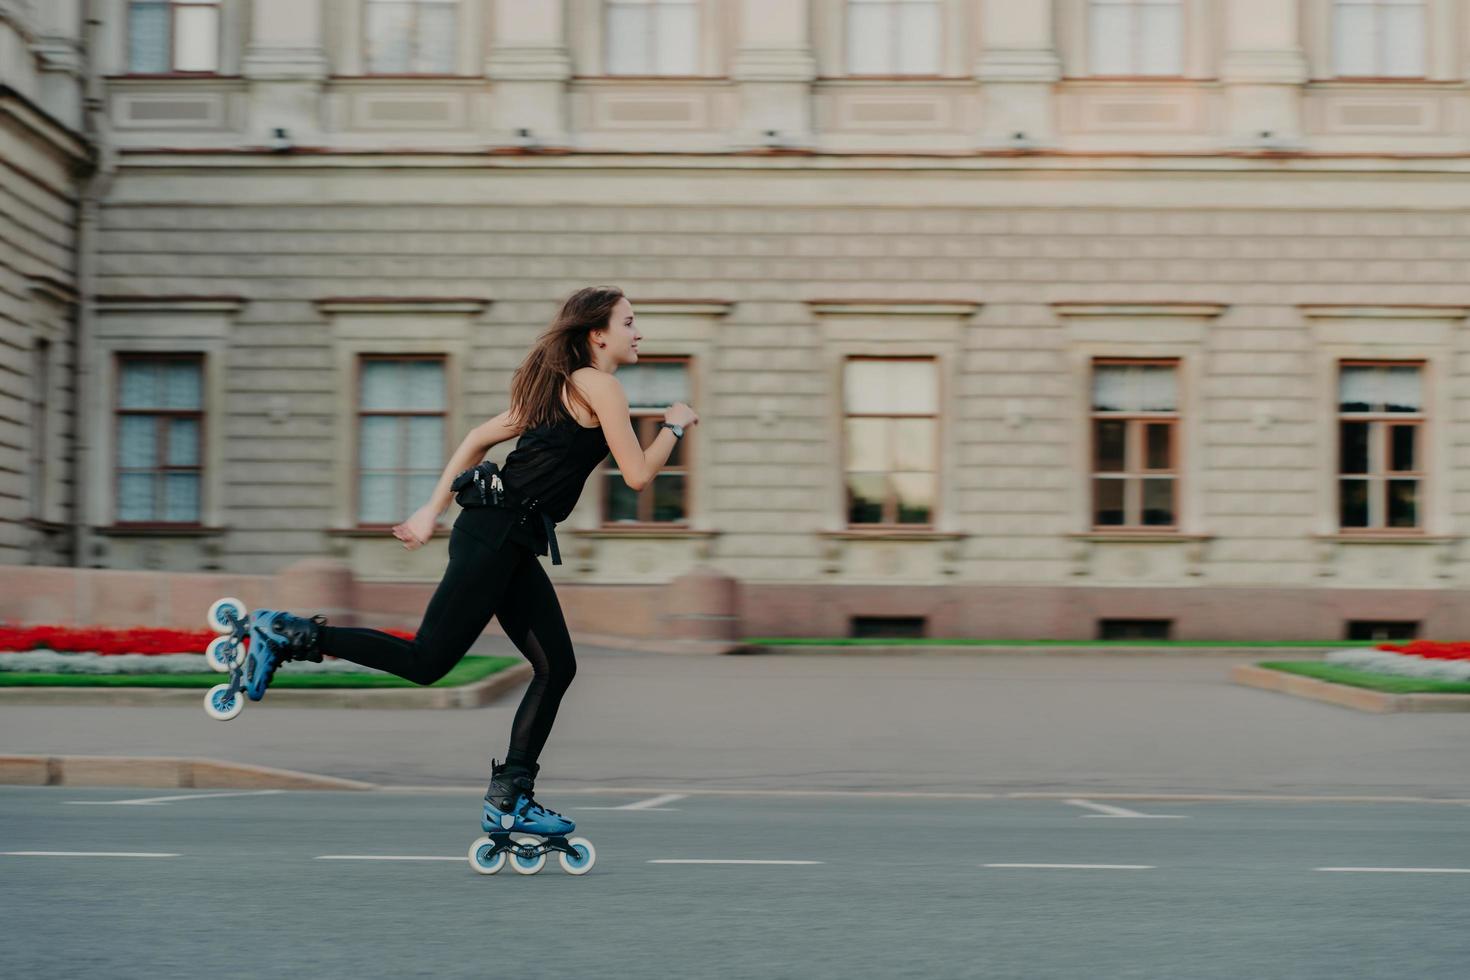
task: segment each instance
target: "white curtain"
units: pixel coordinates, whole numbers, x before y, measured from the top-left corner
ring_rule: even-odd
[[[1177,75],[1183,73],[1183,0],[1091,0],[1089,24],[1090,73],[1096,75]]]
[[[1096,365],[1093,376],[1093,411],[1124,412],[1164,412],[1177,411],[1178,405],[1176,372],[1173,367],[1162,365]]]
[[[939,0],[849,0],[847,7],[847,66],[849,74],[938,74],[941,66],[942,11]]]
[[[1379,76],[1420,77],[1426,73],[1425,3],[1421,0],[1336,0],[1333,11],[1334,71],[1339,76]]]
[[[1420,412],[1423,406],[1421,369],[1416,365],[1392,366],[1349,366],[1342,369],[1340,377],[1340,403],[1343,411],[1396,412]]]
[[[606,26],[606,72],[613,75],[684,75],[697,73],[699,64],[699,0],[608,0]]]
[[[663,409],[676,402],[691,402],[687,365],[683,363],[661,362],[645,362],[618,369],[618,378],[622,382],[631,409]]]
[[[844,403],[847,414],[896,415],[934,415],[938,413],[938,378],[936,361],[930,360],[853,359],[846,362],[844,376]]]
[[[216,72],[219,67],[219,23],[220,15],[219,0],[175,0],[173,15],[174,37],[174,66],[175,71],[200,72]]]

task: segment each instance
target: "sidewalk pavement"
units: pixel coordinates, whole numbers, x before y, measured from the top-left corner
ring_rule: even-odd
[[[1211,793],[1465,797],[1470,775],[1465,714],[1370,714],[1231,684],[1230,669],[1249,658],[1202,656],[904,656],[900,657],[780,656],[679,657],[582,648],[578,672],[541,760],[543,796],[559,787],[655,787],[703,789],[859,790],[954,792]],[[0,713],[0,754],[182,756],[254,764],[391,785],[479,786],[486,780],[491,756],[503,757],[519,691],[475,711],[273,708],[269,696],[229,723],[209,720],[199,706],[59,707],[8,705]]]

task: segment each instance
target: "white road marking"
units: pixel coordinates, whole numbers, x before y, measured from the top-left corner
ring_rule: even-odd
[[[1152,869],[1156,866],[1136,865],[1084,864],[1011,863],[984,864],[983,867],[990,868],[1023,869],[1090,869],[1113,870],[1141,870]]]
[[[232,792],[193,794],[151,798],[105,801],[63,801],[70,805],[164,805],[171,802],[197,799],[269,795],[279,794],[285,791],[278,789],[269,789],[256,791]]]
[[[1064,802],[1073,805],[1088,808],[1099,811],[1096,813],[1081,815],[1085,818],[1128,818],[1151,819],[1188,819],[1181,815],[1159,815],[1142,813],[1124,808],[1105,804],[1094,803],[1084,799],[1069,799]]]
[[[627,811],[676,811],[678,808],[670,808],[664,805],[686,798],[686,794],[668,793],[621,806],[597,807],[578,807],[579,810],[591,810],[610,811],[614,810]]]
[[[416,856],[394,855],[324,855],[315,857],[315,860],[345,860],[380,861],[457,861],[462,862],[467,859],[462,855],[453,857],[441,856]]]
[[[181,856],[175,853],[133,852],[86,852],[64,851],[13,851],[9,852],[0,852],[0,855],[11,856],[62,857],[121,857],[144,858],[168,858]]]
[[[783,866],[794,865],[819,865],[824,862],[809,860],[767,860],[745,859],[656,859],[646,862],[651,864],[672,865],[779,865]]]
[[[1470,868],[1404,868],[1382,867],[1322,867],[1314,870],[1330,872],[1358,872],[1381,873],[1433,873],[1456,874],[1470,874]]]

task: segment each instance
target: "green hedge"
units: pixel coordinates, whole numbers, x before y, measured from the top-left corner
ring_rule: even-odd
[[[229,679],[224,673],[102,675],[0,672],[0,686],[36,687],[40,686],[73,687],[210,688]],[[334,674],[329,675],[291,674],[289,663],[276,674],[271,683],[272,689],[327,689],[410,688],[420,686],[386,673],[356,675]],[[432,687],[451,687],[474,683],[522,661],[519,657],[497,656],[467,656]]]

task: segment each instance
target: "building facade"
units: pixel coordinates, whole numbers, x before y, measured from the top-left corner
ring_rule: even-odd
[[[345,559],[366,580],[434,582],[443,547],[405,552],[386,530],[421,502],[464,431],[503,408],[511,372],[566,293],[591,282],[621,285],[634,303],[647,361],[623,375],[644,435],[669,400],[690,400],[703,420],[664,476],[636,495],[604,468],[565,527],[558,581],[614,589],[710,568],[739,581],[745,635],[920,631],[934,635],[1284,638],[1464,632],[1470,520],[1470,275],[1470,0],[79,0],[58,5],[1,3],[9,52],[35,69],[27,90],[7,67],[6,157],[44,141],[55,176],[38,188],[39,164],[6,167],[7,198],[43,195],[6,226],[8,319],[0,562],[265,574],[312,556]]]

